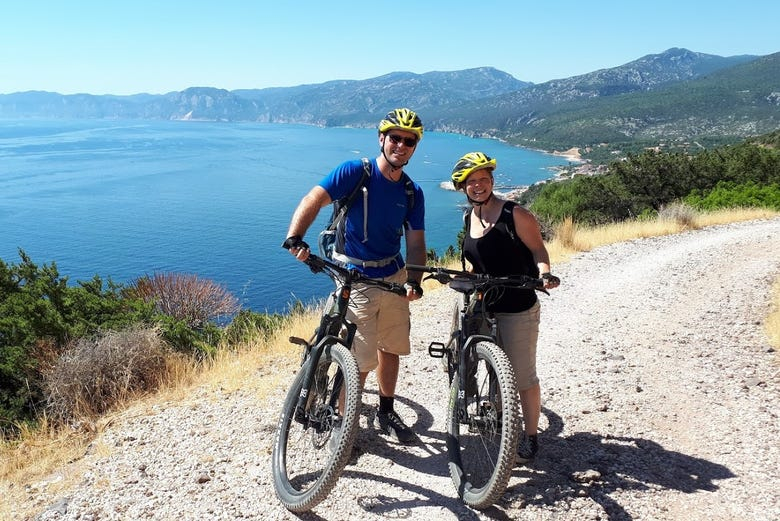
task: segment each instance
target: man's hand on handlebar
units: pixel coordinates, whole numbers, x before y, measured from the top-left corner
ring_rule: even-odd
[[[309,256],[310,252],[310,247],[300,236],[294,235],[286,239],[282,245],[282,247],[286,249],[300,261],[305,262]]]
[[[404,287],[406,290],[406,297],[408,301],[413,301],[423,297],[423,290],[419,283],[416,280],[410,279],[405,283]]]

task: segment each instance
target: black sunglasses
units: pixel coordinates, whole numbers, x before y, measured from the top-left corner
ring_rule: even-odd
[[[418,143],[417,139],[413,138],[404,137],[397,135],[392,134],[388,134],[388,137],[393,144],[397,145],[403,142],[404,145],[408,147],[414,147]]]

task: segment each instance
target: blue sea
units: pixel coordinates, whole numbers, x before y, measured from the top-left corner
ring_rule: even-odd
[[[281,248],[292,212],[302,196],[337,164],[347,159],[376,156],[379,151],[376,130],[276,124],[158,121],[0,120],[0,260],[17,265],[21,248],[39,265],[55,262],[60,274],[73,283],[96,276],[125,285],[144,275],[165,272],[194,274],[225,286],[247,308],[260,312],[284,312],[295,299],[307,302],[323,297],[332,283],[323,275],[315,275]],[[552,177],[552,167],[568,164],[565,158],[509,146],[495,140],[470,138],[454,134],[427,132],[406,171],[426,192],[426,242],[440,254],[457,241],[464,195],[445,188],[453,164],[466,152],[480,150],[498,159],[497,182],[501,191]],[[312,246],[330,211],[326,207],[305,238]]]

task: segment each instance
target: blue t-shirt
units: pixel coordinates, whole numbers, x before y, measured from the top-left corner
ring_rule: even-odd
[[[407,199],[403,177],[397,182],[390,181],[382,175],[374,159],[370,160],[371,172],[367,185],[367,202],[368,216],[364,226],[364,203],[362,194],[358,194],[348,212],[346,222],[345,255],[366,261],[379,260],[396,256],[396,261],[382,267],[361,267],[352,265],[348,267],[358,269],[369,277],[378,278],[392,275],[404,266],[404,259],[400,253],[404,224],[408,219],[408,225],[411,230],[424,230],[424,193],[417,184],[412,182],[414,190],[414,204],[411,210],[407,211]],[[363,162],[358,159],[342,163],[326,176],[319,184],[334,201],[348,196],[361,179],[363,174]]]

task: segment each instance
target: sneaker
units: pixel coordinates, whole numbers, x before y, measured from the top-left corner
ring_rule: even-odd
[[[393,436],[401,443],[407,443],[411,441],[415,438],[414,432],[407,426],[403,422],[395,411],[390,411],[386,413],[380,412],[376,413],[380,431]]]
[[[523,432],[517,451],[517,456],[516,461],[519,463],[526,463],[532,461],[538,453],[538,435],[528,435],[524,432]]]

